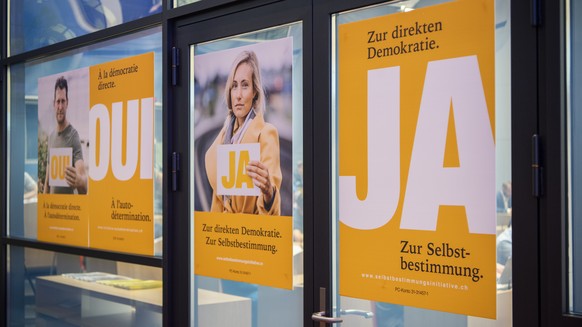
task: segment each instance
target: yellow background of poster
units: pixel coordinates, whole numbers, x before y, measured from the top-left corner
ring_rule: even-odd
[[[259,284],[266,286],[288,289],[292,289],[293,285],[292,254],[292,216],[266,216],[249,214],[202,212],[196,211],[194,216],[195,242],[195,274],[244,282]],[[261,236],[245,234],[244,229],[251,230],[259,230],[275,233]],[[248,248],[247,243],[260,244],[261,249],[244,248],[235,243],[236,241]]]
[[[90,227],[90,237],[91,247],[103,249],[148,255],[153,255],[154,251],[153,242],[154,237],[153,194],[153,178],[140,178],[140,168],[143,164],[139,158],[135,174],[128,180],[117,180],[112,171],[112,153],[109,157],[110,162],[108,170],[104,178],[98,181],[90,179],[89,184],[91,222]],[[114,142],[121,142],[123,163],[127,163],[127,113],[128,101],[151,98],[153,103],[154,91],[154,53],[140,55],[96,65],[90,68],[90,107],[95,110],[94,106],[98,104],[104,104],[109,110],[110,127],[113,123],[112,118],[112,103],[121,102],[123,106],[122,140],[111,139],[109,147],[111,153]],[[103,135],[100,135],[100,129],[97,123],[96,130],[96,144],[90,144],[96,148],[95,162],[99,165],[105,156],[100,152]],[[149,220],[128,220],[111,218],[116,214],[125,214],[149,216]],[[153,152],[153,137],[142,144],[138,141],[138,159],[146,146],[148,151]],[[139,139],[143,128],[149,128],[153,136],[153,119],[150,126],[143,126],[138,122],[139,130],[137,134]],[[123,70],[123,73],[112,74],[112,70]],[[139,115],[141,122],[142,108],[140,104]],[[150,162],[148,166],[152,166],[154,162]]]
[[[394,14],[340,26],[338,35],[339,43],[339,176],[356,176],[358,198],[365,199],[368,191],[367,121],[366,108],[368,71],[373,69],[400,66],[400,196],[395,214],[387,224],[376,229],[358,230],[340,223],[340,295],[463,314],[494,318],[496,307],[495,234],[469,234],[464,206],[440,206],[436,231],[423,231],[400,229],[400,223],[425,76],[428,62],[437,60],[477,55],[493,136],[495,131],[494,106],[494,9],[492,0],[471,0],[454,2],[402,13]],[[479,267],[482,278],[474,283],[470,278],[431,273],[415,272],[401,269],[401,255],[407,260],[475,267]],[[439,47],[432,50],[368,59],[368,48],[373,45],[379,48],[392,44],[419,42],[433,39]],[[398,24],[406,28],[416,24],[442,22],[442,31],[393,39],[390,35]],[[463,260],[425,255],[428,243],[443,247],[442,243],[449,243],[451,247],[463,248],[472,253]],[[454,133],[448,133],[443,166],[453,167],[459,164]],[[423,245],[423,254],[401,254],[402,240],[408,241],[410,245]],[[369,31],[387,32],[387,42],[369,43]],[[433,286],[414,283],[417,281],[432,281]]]
[[[88,226],[89,216],[87,208],[88,198],[84,195],[54,194],[38,194],[38,216],[37,220],[38,240],[42,241],[68,245],[84,247],[88,246]]]

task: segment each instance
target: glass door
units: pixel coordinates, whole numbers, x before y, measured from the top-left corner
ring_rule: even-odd
[[[310,155],[304,153],[304,117],[310,115],[309,102],[304,100],[312,93],[305,91],[304,18],[302,5],[280,3],[251,9],[248,5],[238,6],[236,12],[216,10],[217,17],[201,21],[194,17],[179,22],[176,31],[176,91],[181,103],[180,124],[184,132],[177,151],[190,154],[181,162],[181,172],[188,172],[187,201],[179,204],[183,209],[188,202],[189,232],[192,265],[188,271],[191,276],[192,326],[302,326],[305,322],[306,284],[304,280],[306,256],[305,235],[312,228],[303,222],[310,216],[304,204],[305,190],[303,167],[309,165]]]
[[[582,275],[580,269],[582,258],[580,247],[581,224],[580,189],[580,145],[582,135],[580,131],[580,114],[582,106],[582,99],[579,91],[582,80],[582,46],[580,42],[580,36],[582,32],[582,7],[579,1],[570,1],[566,0],[548,8],[544,18],[544,29],[539,29],[541,61],[545,64],[542,71],[547,77],[539,83],[544,86],[541,96],[548,99],[541,107],[540,124],[541,135],[547,139],[546,153],[547,188],[541,202],[541,223],[542,228],[541,239],[542,251],[541,262],[542,326],[573,326],[580,325],[582,308],[580,299],[582,295]]]
[[[350,326],[422,326],[428,323],[437,326],[511,326],[513,313],[512,232],[513,203],[512,198],[512,146],[510,1],[458,1],[394,1],[356,9],[350,4],[339,4],[320,10],[331,16],[332,49],[331,53],[332,174],[333,286],[326,314]],[[464,106],[473,108],[464,112]]]

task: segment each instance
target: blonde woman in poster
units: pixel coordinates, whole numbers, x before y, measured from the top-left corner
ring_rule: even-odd
[[[282,176],[280,164],[280,151],[278,130],[274,126],[264,121],[265,103],[265,95],[261,80],[261,76],[258,58],[253,51],[243,51],[236,58],[229,73],[225,88],[225,98],[228,109],[228,115],[220,132],[206,153],[205,159],[207,176],[213,191],[211,206],[211,212],[243,213],[265,215],[281,215],[281,199],[280,195]],[[243,143],[260,143],[260,161],[250,161],[246,168],[246,173],[252,180],[254,185],[260,189],[260,196],[237,196],[217,195],[216,173],[217,165],[217,147],[221,144],[240,144]]]

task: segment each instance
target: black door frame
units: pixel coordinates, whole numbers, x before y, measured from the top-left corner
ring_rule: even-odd
[[[514,257],[513,312],[513,326],[540,326],[541,317],[540,296],[540,237],[539,206],[537,198],[532,195],[532,136],[539,133],[538,126],[538,100],[536,96],[538,92],[538,69],[545,67],[538,63],[538,28],[534,16],[540,16],[545,8],[531,8],[540,0],[528,1],[511,0],[511,42],[512,132],[512,155],[513,213],[515,227],[513,251],[519,254]],[[313,125],[331,135],[330,119],[331,115],[331,18],[332,14],[387,2],[367,0],[358,1],[342,0],[321,0],[314,3],[314,50],[314,65],[318,71],[314,73],[314,86],[315,90],[314,107],[318,109]],[[330,232],[317,235],[326,241],[317,250],[316,257],[320,258],[331,257],[331,184],[331,140],[315,137],[314,142],[316,159],[314,168],[316,172],[324,172],[325,184],[317,186],[318,202],[320,206],[316,206],[316,217],[330,217],[326,226],[317,226],[317,230]],[[326,316],[333,316],[332,298],[331,292],[327,292]],[[332,288],[331,276],[321,281],[328,289]],[[326,277],[332,275],[330,258],[329,266],[323,268]],[[320,194],[327,191],[328,198],[320,198]],[[329,206],[321,206],[325,201]],[[321,219],[318,223],[324,224]]]
[[[515,226],[513,247],[516,254],[514,258],[514,326],[579,326],[582,318],[569,313],[568,304],[568,211],[567,207],[568,193],[566,110],[566,40],[565,36],[566,22],[565,0],[554,2],[536,0],[532,1],[512,1],[512,131],[512,167],[514,180],[513,219]],[[536,168],[541,175],[539,195],[534,194],[534,176]],[[534,150],[540,154],[540,167],[534,167]],[[538,135],[539,143],[536,150],[532,140],[533,135]]]
[[[513,217],[512,221],[513,229],[513,252],[517,255],[513,256],[513,320],[514,326],[539,326],[540,320],[540,273],[539,269],[540,265],[539,232],[540,228],[538,199],[532,195],[532,142],[533,135],[539,134],[538,121],[538,77],[537,31],[530,7],[530,2],[513,0],[511,4],[511,63],[512,143]]]
[[[543,14],[537,30],[538,76],[537,85],[538,91],[539,133],[542,137],[542,152],[545,158],[544,168],[546,176],[543,180],[546,186],[539,203],[540,221],[540,254],[539,258],[540,276],[540,301],[541,313],[540,318],[541,326],[579,326],[582,322],[582,317],[570,313],[568,295],[570,286],[568,281],[569,261],[568,249],[569,215],[567,203],[568,199],[568,169],[567,146],[568,142],[566,113],[569,109],[566,104],[567,95],[566,64],[566,4],[567,0],[554,3],[540,3]]]
[[[323,240],[314,237],[314,226],[309,222],[314,222],[314,190],[319,178],[314,176],[314,153],[313,140],[324,135],[322,131],[313,129],[313,118],[317,113],[312,103],[313,96],[312,29],[311,0],[292,1],[250,1],[207,12],[201,12],[186,17],[178,18],[172,22],[173,38],[170,46],[180,49],[180,64],[177,85],[171,88],[170,92],[173,127],[171,139],[176,141],[171,143],[170,153],[175,152],[181,155],[180,181],[183,187],[174,193],[170,201],[175,208],[175,217],[181,217],[181,222],[173,227],[174,232],[180,234],[178,247],[190,248],[190,233],[191,225],[189,220],[192,215],[189,208],[190,198],[190,190],[188,186],[191,180],[190,163],[190,154],[191,142],[183,141],[190,136],[189,115],[189,57],[190,45],[296,22],[302,22],[303,40],[303,124],[304,200],[304,313],[303,322],[305,326],[311,325],[311,314],[314,310],[314,290],[317,283],[316,279],[320,274],[321,265],[314,265],[314,251]],[[170,267],[179,271],[173,290],[180,292],[179,298],[185,299],[190,298],[190,287],[185,287],[184,281],[193,279],[190,270],[190,265],[181,265],[174,263]],[[190,317],[190,305],[181,307],[181,312],[175,312],[176,317]],[[166,320],[168,326],[174,326],[180,319],[172,320],[169,316]]]

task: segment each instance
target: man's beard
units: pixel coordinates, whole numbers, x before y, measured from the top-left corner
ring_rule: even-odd
[[[66,115],[64,114],[57,114],[56,117],[57,123],[60,124],[64,123],[66,120]]]

